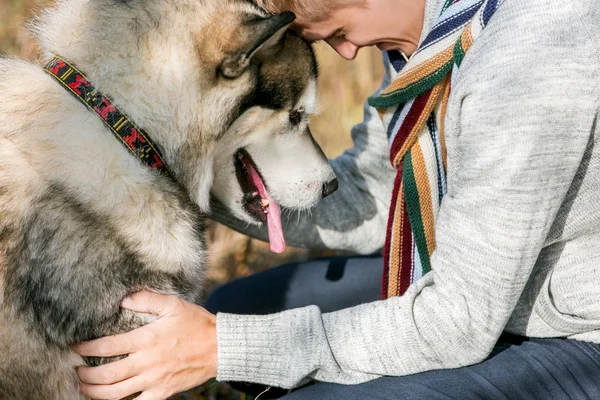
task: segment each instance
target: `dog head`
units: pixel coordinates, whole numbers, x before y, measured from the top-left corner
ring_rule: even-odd
[[[282,249],[283,239],[279,206],[298,210],[310,208],[337,188],[337,181],[324,155],[312,137],[308,124],[308,117],[316,111],[316,63],[309,45],[293,33],[287,32],[280,39],[277,32],[270,40],[277,44],[273,47],[266,47],[257,54],[257,80],[253,90],[243,104],[241,113],[219,144],[215,164],[215,178],[212,190],[213,195],[229,208],[237,217],[250,223],[267,222],[272,250]],[[290,21],[290,16],[282,15],[280,21]]]
[[[100,90],[106,94],[154,139],[178,181],[185,186],[191,197],[203,210],[207,210],[211,193],[237,217],[252,224],[268,223],[271,233],[282,240],[279,206],[294,209],[308,209],[337,188],[337,182],[325,156],[312,137],[308,125],[308,118],[316,109],[316,60],[309,44],[287,29],[294,19],[292,12],[271,16],[245,0],[62,0],[35,25],[45,58],[60,55],[81,68]]]

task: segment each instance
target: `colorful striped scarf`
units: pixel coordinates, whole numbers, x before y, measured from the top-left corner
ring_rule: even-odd
[[[390,146],[390,161],[397,170],[389,216],[384,254],[385,263],[382,290],[383,298],[402,295],[412,283],[431,270],[430,258],[435,248],[435,222],[442,198],[446,191],[446,153],[444,141],[444,119],[454,71],[459,68],[466,52],[482,31],[503,0],[445,0],[439,18],[392,84],[378,96],[369,99],[370,105],[377,107],[387,130]]]

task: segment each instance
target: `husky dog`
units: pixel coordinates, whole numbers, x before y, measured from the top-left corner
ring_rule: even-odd
[[[141,289],[173,294],[196,302],[201,288],[205,253],[202,213],[208,211],[210,192],[235,215],[251,224],[267,223],[273,251],[281,251],[284,246],[279,206],[296,209],[309,208],[338,186],[330,166],[308,131],[308,116],[315,110],[316,62],[309,44],[287,29],[294,18],[293,14],[268,15],[246,0],[61,0],[32,24],[42,48],[42,62],[58,56],[78,67],[89,81],[153,139],[174,179],[145,166],[115,138],[104,122],[39,66],[14,59],[0,59],[0,400],[61,400],[80,399],[75,367],[84,361],[69,349],[74,343],[131,330],[151,321],[150,317],[119,309],[121,298]]]

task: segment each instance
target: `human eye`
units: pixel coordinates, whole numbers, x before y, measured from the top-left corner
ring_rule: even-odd
[[[341,29],[338,29],[326,36],[323,40],[327,41],[328,40],[344,38],[346,33],[345,33],[344,29],[340,28]]]
[[[332,37],[335,38],[341,38],[345,37],[346,32],[345,34],[345,30],[340,28],[333,33]]]

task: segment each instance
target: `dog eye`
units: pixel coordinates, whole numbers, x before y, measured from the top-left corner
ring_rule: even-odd
[[[303,117],[303,110],[294,110],[289,113],[289,120],[293,125],[297,125],[302,121]]]

